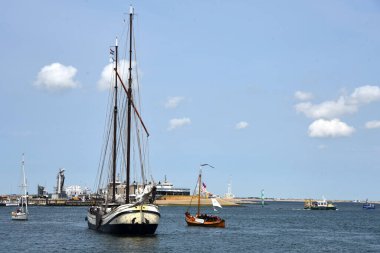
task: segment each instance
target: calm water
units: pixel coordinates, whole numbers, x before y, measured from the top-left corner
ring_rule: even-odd
[[[98,233],[88,229],[85,221],[86,207],[30,207],[30,219],[26,222],[10,220],[11,207],[0,207],[0,252],[148,252],[274,252],[330,252],[334,251],[343,252],[380,252],[380,209],[372,210],[362,210],[361,204],[347,203],[338,204],[339,211],[303,211],[303,203],[271,203],[263,208],[257,205],[249,205],[242,207],[225,207],[219,213],[226,221],[226,229],[188,227],[184,220],[184,213],[187,207],[161,207],[161,222],[156,232],[156,236],[148,237],[119,237]]]

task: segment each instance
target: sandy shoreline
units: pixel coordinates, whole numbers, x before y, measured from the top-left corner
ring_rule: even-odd
[[[197,206],[197,196],[164,196],[154,202],[160,206],[190,206],[190,201],[192,206]],[[223,206],[238,206],[246,204],[261,204],[261,199],[251,198],[232,198],[234,199],[217,198],[218,202]],[[304,203],[305,199],[265,199],[265,202],[297,202]],[[203,206],[212,206],[211,199],[205,198],[201,198],[200,204]],[[360,204],[365,202],[355,202],[348,200],[330,200],[334,203],[356,203]],[[380,201],[371,201],[371,203],[380,204]]]

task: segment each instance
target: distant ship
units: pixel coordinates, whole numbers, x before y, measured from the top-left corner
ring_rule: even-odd
[[[170,195],[179,196],[189,196],[190,194],[190,189],[188,188],[176,188],[171,182],[167,181],[166,176],[165,177],[164,182],[158,182],[158,184],[156,186],[156,194],[157,198],[161,196],[172,196]]]
[[[363,205],[363,209],[375,209],[375,204],[371,203],[368,202],[368,198],[365,203]]]
[[[19,206],[19,200],[15,201],[12,201],[8,199],[6,200],[4,200],[0,201],[0,206]]]
[[[309,199],[305,200],[304,207],[304,209],[313,210],[336,210],[336,206],[331,202],[325,201],[327,200],[323,198],[323,200],[317,200],[317,201]]]

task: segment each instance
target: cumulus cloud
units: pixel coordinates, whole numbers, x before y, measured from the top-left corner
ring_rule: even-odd
[[[355,89],[353,93],[351,94],[351,98],[353,103],[363,104],[372,102],[380,100],[380,87],[376,86],[372,86],[366,85],[368,86],[363,86]]]
[[[170,109],[178,107],[178,106],[184,99],[185,98],[180,96],[177,96],[173,97],[169,97],[166,102],[165,105],[166,108],[170,108]]]
[[[296,99],[303,101],[307,100],[311,100],[313,97],[312,93],[300,91],[296,91],[294,95]]]
[[[115,63],[109,63],[104,67],[102,71],[101,76],[97,83],[98,89],[102,91],[107,90],[114,87],[115,73],[114,71]],[[129,64],[128,60],[123,59],[118,62],[118,71],[125,85],[128,85],[128,75],[129,77],[128,71],[120,71],[123,70],[128,70]],[[136,66],[135,62],[132,62],[132,68],[135,68]],[[132,76],[133,78],[133,73]]]
[[[79,82],[75,81],[74,79],[77,72],[77,69],[72,66],[66,66],[59,63],[52,63],[52,64],[44,66],[40,71],[37,76],[37,78],[34,85],[39,88],[49,90],[60,90],[71,89],[79,87]]]
[[[329,119],[346,114],[355,113],[358,109],[358,105],[354,104],[347,103],[346,98],[341,97],[336,101],[326,101],[322,103],[315,105],[309,102],[298,103],[295,107],[296,111],[299,112],[304,113],[307,117],[316,119],[317,118],[329,118]]]
[[[189,125],[191,122],[192,121],[188,118],[185,117],[181,118],[176,118],[172,119],[169,121],[169,125],[168,130],[174,130],[176,128],[182,127],[186,125]]]
[[[354,128],[341,121],[338,119],[327,120],[321,119],[319,119],[315,121],[309,126],[308,133],[310,137],[324,138],[327,137],[338,137],[349,136],[353,134],[355,130]]]
[[[363,86],[356,88],[352,94],[348,96],[340,96],[337,100],[327,101],[323,102],[319,104],[314,104],[310,102],[302,102],[295,105],[296,111],[302,113],[306,116],[314,119],[323,118],[332,119],[346,114],[350,114],[354,113],[358,111],[360,106],[373,102],[380,100],[380,88],[377,86]]]
[[[238,130],[247,128],[249,125],[248,123],[244,121],[242,121],[238,122],[235,126],[236,130],[237,128]]]
[[[368,129],[380,128],[380,121],[368,121],[367,123],[366,121],[365,127]]]

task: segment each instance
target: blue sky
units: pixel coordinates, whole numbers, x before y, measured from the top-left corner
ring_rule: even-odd
[[[45,185],[51,193],[59,167],[66,168],[66,185],[77,184],[93,188],[101,149],[108,94],[97,86],[103,70],[109,62],[108,48],[123,31],[123,19],[132,3],[136,10],[135,27],[139,70],[141,74],[143,117],[150,131],[150,162],[155,180],[162,180],[165,174],[176,186],[194,189],[199,163],[211,163],[216,169],[205,169],[204,180],[212,193],[223,194],[227,191],[227,183],[231,181],[233,194],[240,196],[259,196],[262,188],[268,197],[300,198],[359,199],[366,198],[380,200],[378,182],[380,175],[380,83],[379,79],[380,53],[380,4],[376,1],[136,1],[16,1],[2,2],[0,10],[0,68],[1,72],[0,91],[0,194],[19,192],[21,153],[25,153],[29,192],[36,193],[37,184]]]

